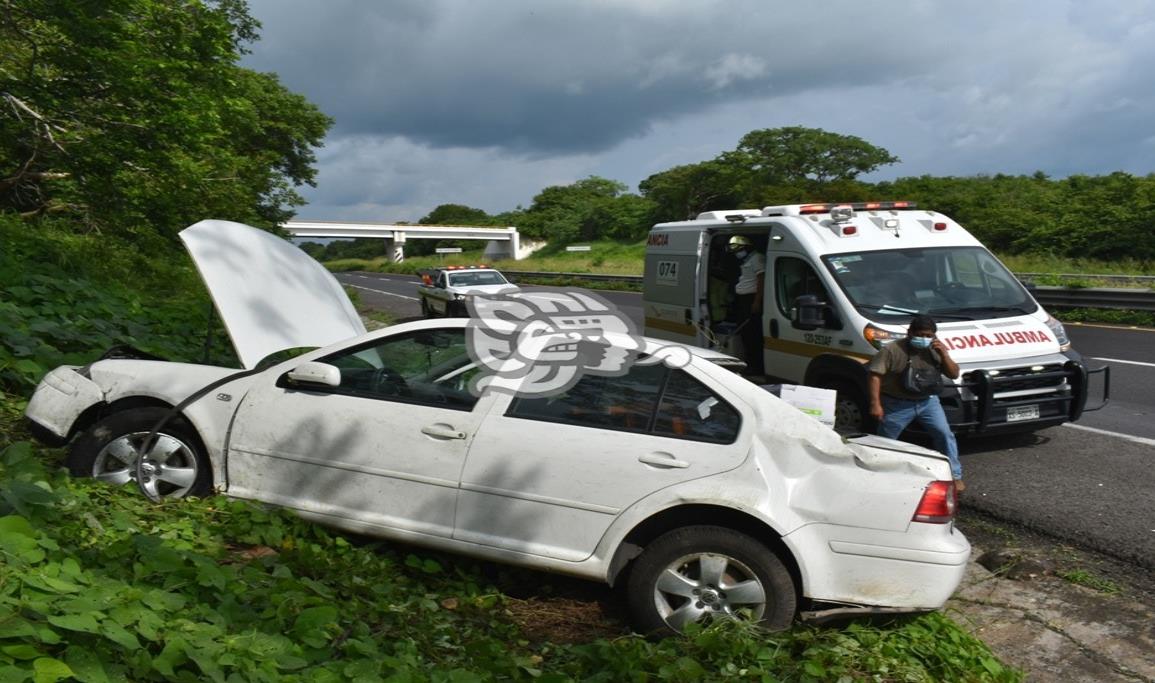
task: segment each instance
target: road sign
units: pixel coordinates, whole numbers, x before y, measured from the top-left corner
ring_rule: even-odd
[[[435,252],[439,254],[460,253],[462,252],[462,248],[458,247],[445,247],[441,248],[436,248]]]
[[[571,246],[567,246],[566,249],[567,252],[587,252],[591,251],[591,246],[587,245],[575,245]]]

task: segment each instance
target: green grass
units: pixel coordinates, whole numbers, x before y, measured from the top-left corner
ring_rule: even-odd
[[[1124,259],[1117,261],[1101,261],[1081,259],[1072,259],[1041,255],[1024,254],[998,257],[1015,273],[1037,273],[1091,275],[1132,275],[1155,276],[1155,262],[1138,261],[1129,259]]]
[[[1101,577],[1091,572],[1080,569],[1074,569],[1060,573],[1059,576],[1068,582],[1090,588],[1099,592],[1107,594],[1119,594],[1122,590],[1119,585],[1113,581]]]

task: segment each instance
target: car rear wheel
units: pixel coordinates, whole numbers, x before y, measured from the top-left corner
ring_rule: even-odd
[[[432,310],[426,298],[421,296],[420,301],[420,306],[422,317],[427,319],[433,317]]]
[[[90,477],[116,485],[132,483],[135,479],[137,453],[153,428],[170,411],[160,407],[143,407],[115,413],[99,421],[77,438],[65,463],[74,476]],[[200,448],[191,428],[183,418],[174,417],[158,432],[152,445],[147,452],[152,476],[146,485],[159,498],[178,498],[207,495],[211,491],[211,468]]]
[[[797,594],[789,572],[778,557],[765,545],[746,535],[724,527],[708,526],[691,526],[668,532],[647,546],[632,568],[627,588],[629,605],[635,628],[648,635],[664,635],[683,631],[687,625],[722,618],[754,622],[771,630],[780,630],[790,627],[797,607]]]

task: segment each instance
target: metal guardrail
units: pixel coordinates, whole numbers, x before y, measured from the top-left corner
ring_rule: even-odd
[[[1044,286],[1031,287],[1032,295],[1046,308],[1098,308],[1155,312],[1155,289],[1145,288],[1087,288]],[[635,275],[620,275],[518,271],[503,271],[504,275],[514,280],[527,278],[584,280],[594,282],[621,282],[641,285],[643,277]],[[1155,277],[1147,276],[1070,276],[1088,279],[1106,278],[1155,285]],[[1024,281],[1040,274],[1022,273],[1017,276]]]
[[[1131,288],[1079,288],[1041,286],[1031,289],[1032,293],[1040,304],[1048,308],[1092,308],[1129,310],[1155,312],[1155,290]]]
[[[543,279],[575,279],[596,282],[617,282],[641,284],[644,276],[634,275],[623,275],[601,274],[536,271],[511,271],[502,269],[502,274],[511,279],[515,280],[527,278],[532,279],[538,278]]]
[[[1015,274],[1023,282],[1043,278],[1047,279],[1058,278],[1059,280],[1086,281],[1102,282],[1114,286],[1131,285],[1145,287],[1155,287],[1155,276],[1139,275],[1106,275],[1054,273],[1022,273]]]

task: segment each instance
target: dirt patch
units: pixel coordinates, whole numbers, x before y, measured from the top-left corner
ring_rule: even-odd
[[[588,642],[600,638],[615,638],[630,633],[628,627],[608,614],[602,602],[556,596],[548,598],[532,598],[528,599],[508,598],[505,602],[513,620],[531,641],[571,644]]]

